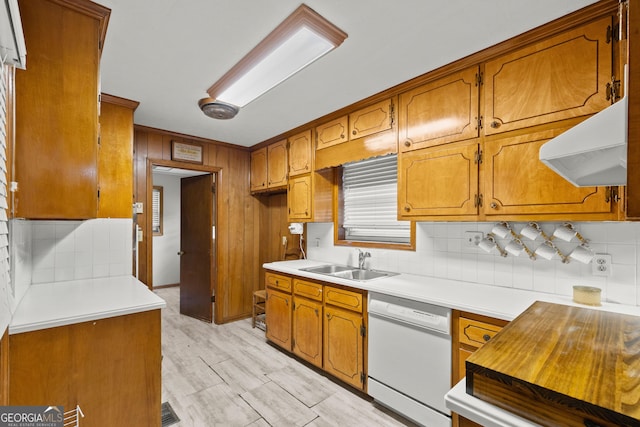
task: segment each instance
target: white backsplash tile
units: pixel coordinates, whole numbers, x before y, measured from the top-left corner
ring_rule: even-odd
[[[114,276],[131,274],[132,262],[132,228],[133,224],[131,219],[96,219],[83,221],[21,221],[32,224],[32,253],[21,255],[13,253],[24,263],[28,256],[31,267],[30,283],[35,284],[51,282]]]
[[[588,242],[589,248],[595,253],[606,253],[612,256],[612,275],[608,277],[592,276],[591,264],[585,265],[573,260],[565,264],[557,257],[550,261],[540,258],[531,261],[525,253],[516,258],[510,255],[506,258],[501,257],[496,250],[489,254],[475,247],[468,247],[464,240],[464,231],[480,231],[485,235],[491,231],[496,222],[469,223],[465,222],[421,222],[416,224],[416,251],[397,251],[377,249],[367,249],[372,255],[368,265],[375,269],[386,269],[403,273],[468,281],[497,286],[510,287],[571,296],[574,284],[601,287],[603,299],[625,304],[640,305],[640,284],[638,280],[640,264],[640,222],[573,222],[574,227]],[[354,248],[337,247],[333,245],[333,225],[329,223],[309,223],[307,227],[308,239],[315,243],[308,248],[308,258],[321,261],[354,265]],[[568,255],[580,242],[576,239],[570,243],[555,239],[555,243],[564,255]],[[564,222],[541,222],[539,227],[549,236]],[[522,239],[527,246],[533,251],[544,241],[540,238],[534,241]],[[519,232],[527,223],[510,223],[515,231]],[[497,239],[502,248],[509,239]]]

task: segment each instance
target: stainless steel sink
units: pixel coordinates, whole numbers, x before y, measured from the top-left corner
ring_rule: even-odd
[[[300,270],[315,273],[357,281],[366,281],[384,277],[389,277],[397,275],[399,273],[375,270],[361,269],[353,267],[338,265],[323,265],[323,266],[304,268]]]
[[[303,268],[299,270],[315,273],[322,274],[328,274],[330,275],[337,272],[352,270],[354,267],[349,266],[337,265],[322,265],[322,266]]]
[[[371,270],[361,269],[354,269],[352,270],[344,271],[331,274],[332,276],[337,277],[345,278],[350,280],[365,281],[370,280],[382,277],[387,277],[392,276],[398,274],[384,271]]]

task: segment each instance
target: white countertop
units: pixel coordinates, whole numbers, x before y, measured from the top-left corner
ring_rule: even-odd
[[[455,387],[445,395],[446,406],[453,411],[468,419],[480,424],[485,427],[534,427],[539,425],[508,411],[502,409],[466,393],[466,380],[462,379]]]
[[[132,276],[121,276],[102,278],[49,283],[31,285],[18,306],[9,325],[9,333],[13,334],[106,318],[163,308],[167,305],[165,301],[149,290],[147,286]]]
[[[293,260],[268,263],[262,265],[265,269],[348,286],[373,292],[377,292],[428,303],[505,320],[511,321],[537,300],[567,305],[578,306],[640,316],[640,307],[605,302],[599,307],[580,305],[573,302],[571,297],[503,287],[486,285],[468,282],[408,274],[404,274],[367,281],[357,281],[308,272],[299,269],[330,264],[332,263],[309,260]]]

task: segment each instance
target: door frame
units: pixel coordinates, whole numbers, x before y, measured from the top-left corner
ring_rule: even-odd
[[[220,182],[222,168],[209,166],[198,164],[153,158],[148,158],[146,168],[146,192],[144,214],[145,219],[143,233],[145,237],[142,242],[146,248],[146,260],[147,286],[153,290],[153,244],[152,221],[152,211],[150,208],[152,204],[153,176],[153,166],[155,165],[208,173],[215,175],[215,185],[217,189]],[[223,293],[217,276],[218,268],[218,239],[215,239],[214,245],[215,255],[215,278],[212,274],[212,280],[214,280],[214,295],[216,295],[214,309],[214,318],[222,309],[221,303],[222,299],[217,297]],[[214,224],[217,225],[218,201],[218,192],[214,195],[215,205],[215,211],[212,219]]]

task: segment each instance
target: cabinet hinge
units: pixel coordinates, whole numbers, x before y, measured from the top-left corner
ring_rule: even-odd
[[[612,75],[611,82],[607,83],[605,90],[606,96],[606,100],[610,101],[613,105],[620,97],[621,81],[614,78],[616,77]]]
[[[476,128],[477,130],[481,130],[483,127],[483,116],[480,116],[475,118],[477,123],[476,124]]]
[[[483,73],[481,72],[477,72],[475,76],[475,86],[479,86],[483,84]]]
[[[365,373],[363,372],[361,372],[360,375],[360,381],[363,385],[365,383],[366,377]]]
[[[100,188],[98,188],[97,193],[97,198],[99,202],[100,199]]]
[[[366,327],[363,325],[362,324],[360,330],[360,334],[362,337],[366,337]]]
[[[474,197],[474,207],[478,208],[483,206],[483,195],[481,194],[476,194]]]
[[[617,203],[620,200],[617,186],[613,186],[611,187],[606,187],[605,194],[605,202],[608,203],[612,201]]]
[[[619,26],[617,25],[612,25],[614,26],[609,25],[607,28],[606,33],[606,43],[609,44],[613,41],[615,40],[619,40],[620,35],[619,32]]]
[[[477,164],[481,164],[482,162],[482,150],[477,150],[475,153],[474,163]]]
[[[393,102],[392,101],[390,108],[390,126],[393,127],[395,122],[395,106]]]

